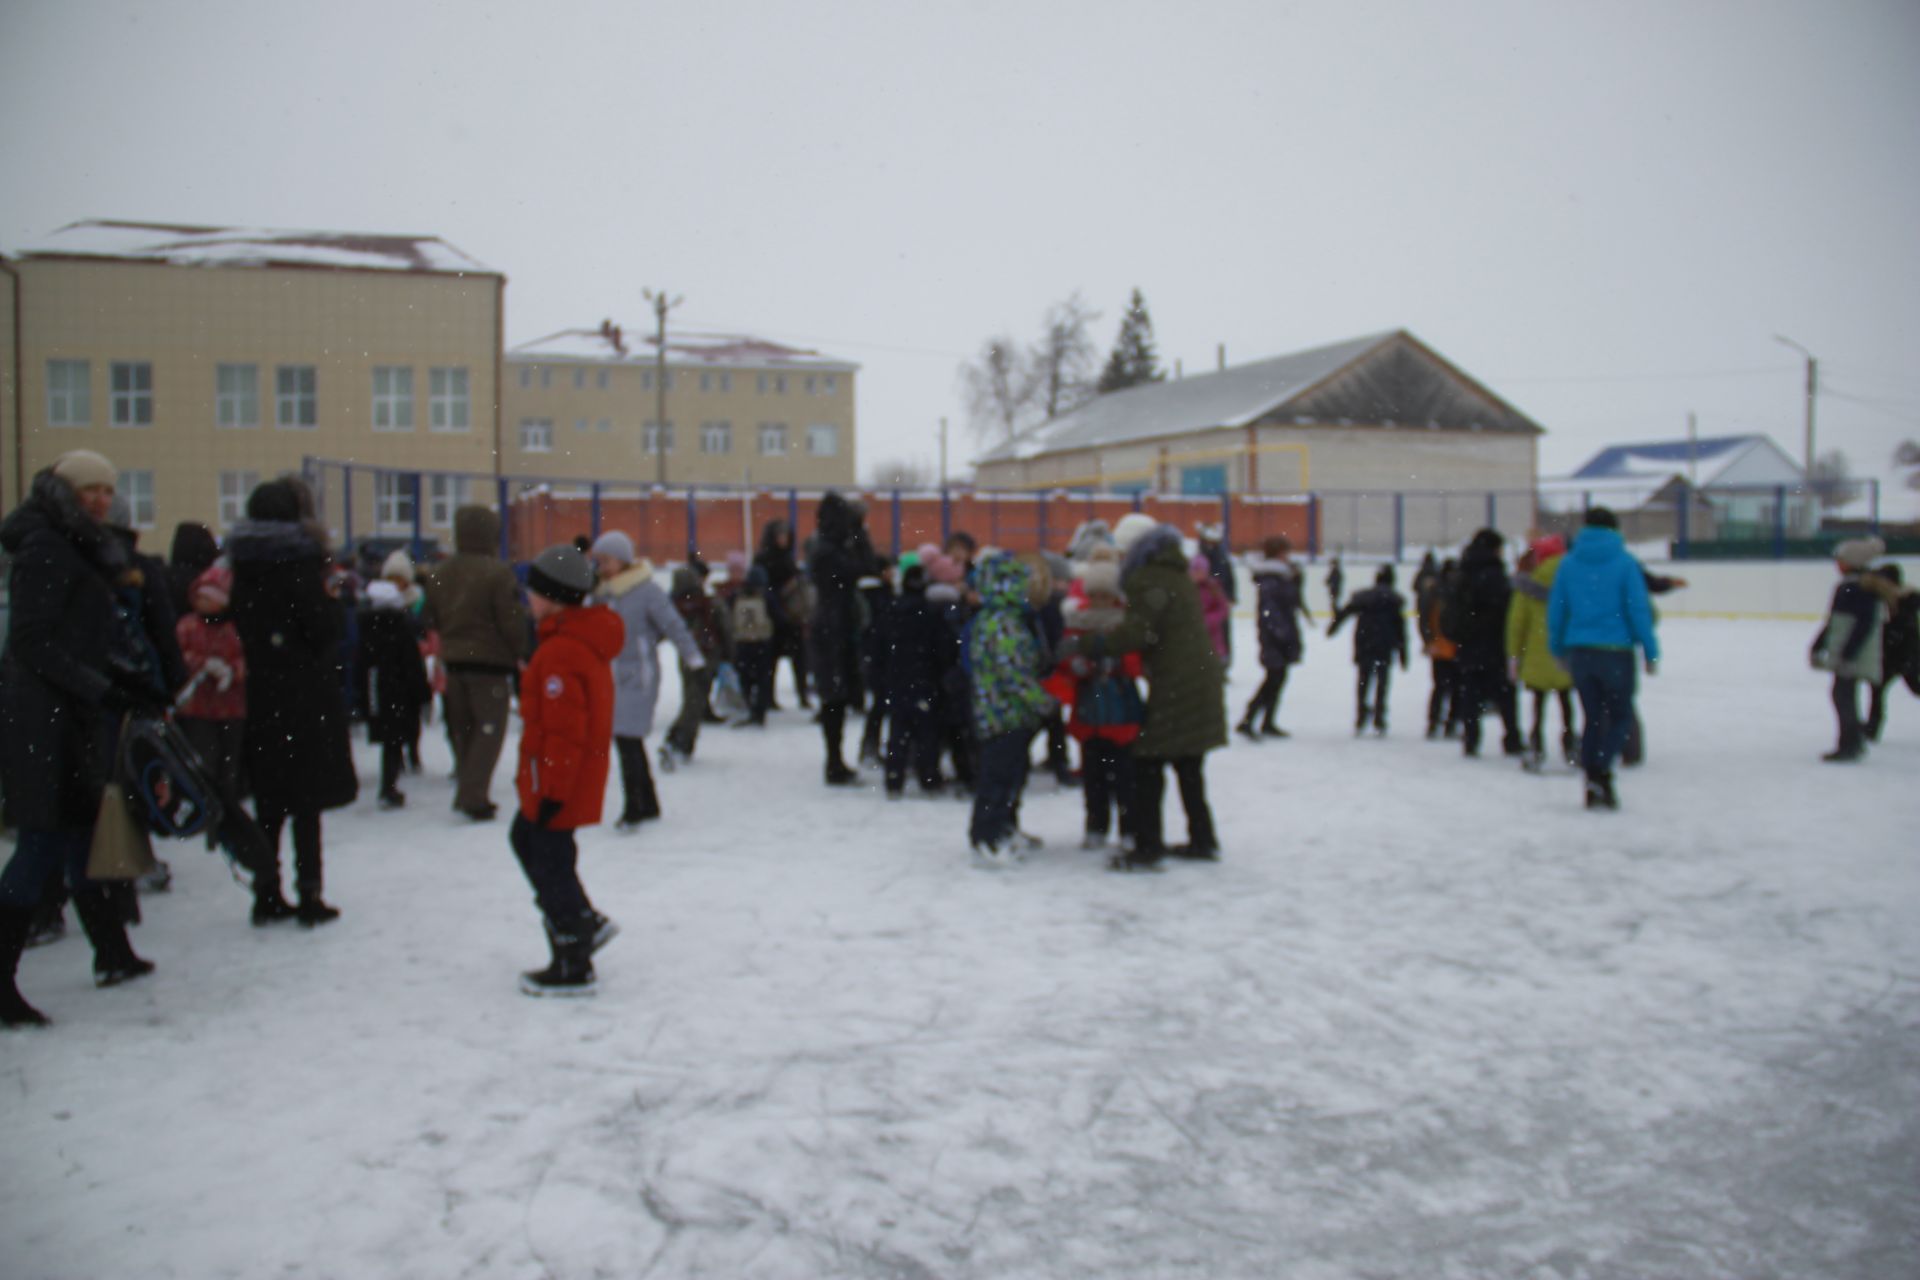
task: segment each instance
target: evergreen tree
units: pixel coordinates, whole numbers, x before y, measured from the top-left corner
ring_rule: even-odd
[[[1135,288],[1122,320],[1116,344],[1101,374],[1096,389],[1100,395],[1164,379],[1164,373],[1160,370],[1154,344],[1152,322],[1140,290]]]

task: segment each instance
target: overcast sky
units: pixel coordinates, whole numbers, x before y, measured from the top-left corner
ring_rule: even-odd
[[[1542,471],[1566,472],[1606,442],[1683,437],[1692,410],[1704,436],[1759,429],[1799,456],[1804,366],[1783,333],[1821,357],[1820,441],[1871,474],[1920,426],[1920,4],[1912,0],[1665,0],[1649,2],[968,3],[91,3],[84,0],[0,0],[0,250],[13,250],[82,217],[436,234],[506,273],[509,344],[610,317],[644,327],[648,284],[686,295],[675,323],[762,333],[858,361],[862,473],[883,455],[934,460],[937,420],[952,419],[956,468],[969,444],[955,370],[994,332],[1032,337],[1049,305],[1075,291],[1102,312],[1095,339],[1109,348],[1130,288],[1144,290],[1164,357],[1192,372],[1279,354],[1379,330],[1407,328],[1543,424]]]

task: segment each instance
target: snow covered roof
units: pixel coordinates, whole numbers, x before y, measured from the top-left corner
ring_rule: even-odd
[[[1244,427],[1264,418],[1285,416],[1281,411],[1291,405],[1315,422],[1324,421],[1324,405],[1307,403],[1321,396],[1349,407],[1334,416],[1356,421],[1430,425],[1430,416],[1415,406],[1447,405],[1449,418],[1471,417],[1474,426],[1499,431],[1539,433],[1540,428],[1468,380],[1406,332],[1397,329],[1205,374],[1140,386],[1102,396],[997,446],[976,461],[983,463],[1024,460],[1055,453],[1212,429]],[[1327,391],[1333,383],[1361,375],[1337,394]]]
[[[795,348],[751,335],[669,330],[667,344],[668,361],[678,365],[710,365],[716,367],[783,368],[853,372],[859,365],[809,349]],[[627,327],[606,321],[596,329],[568,329],[511,348],[506,354],[508,362],[570,361],[616,363],[650,363],[656,359],[656,336],[651,326]]]
[[[1572,473],[1571,481],[1636,480],[1648,483],[1654,488],[1671,479],[1684,478],[1699,487],[1712,487],[1742,462],[1750,459],[1767,465],[1782,480],[1799,478],[1799,468],[1767,435],[1747,434],[1690,441],[1684,440],[1610,446]]]
[[[1619,510],[1636,510],[1646,506],[1677,480],[1673,475],[1661,474],[1652,476],[1628,476],[1544,479],[1537,483],[1537,506],[1545,512],[1565,513],[1583,510],[1587,505],[1603,505]]]
[[[67,225],[37,243],[20,248],[21,258],[92,258],[160,262],[184,266],[231,267],[291,267],[485,275],[502,274],[433,236],[329,231],[205,227],[89,219]]]

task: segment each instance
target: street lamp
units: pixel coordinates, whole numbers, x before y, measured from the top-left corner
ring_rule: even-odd
[[[1818,362],[1815,356],[1801,344],[1788,337],[1776,334],[1774,340],[1799,352],[1805,357],[1806,367],[1805,396],[1804,463],[1806,483],[1811,487],[1814,477],[1815,447],[1815,411],[1818,382],[1817,374]]]
[[[668,437],[666,410],[667,371],[666,362],[666,313],[684,301],[684,297],[679,295],[669,298],[665,292],[645,287],[643,297],[653,304],[657,322],[656,337],[656,418],[655,425],[656,483],[663,489],[666,484],[666,448]]]

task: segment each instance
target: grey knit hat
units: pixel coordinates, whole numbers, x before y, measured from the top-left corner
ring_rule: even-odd
[[[530,565],[527,584],[530,591],[562,605],[577,606],[583,604],[594,585],[595,577],[592,565],[577,548],[569,544],[557,544],[541,552]]]
[[[1834,557],[1844,567],[1855,570],[1865,569],[1885,553],[1885,543],[1873,536],[1840,542],[1835,548]]]

